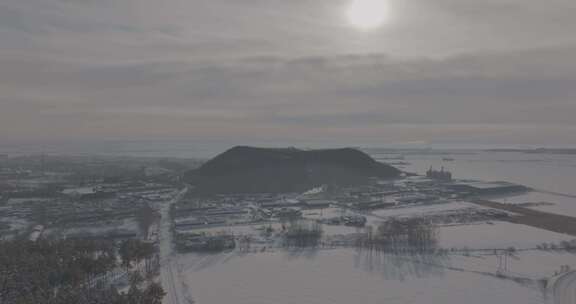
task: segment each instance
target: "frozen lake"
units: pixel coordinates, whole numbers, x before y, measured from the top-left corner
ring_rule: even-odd
[[[403,170],[423,175],[431,166],[438,169],[442,166],[451,171],[456,179],[470,179],[492,181],[507,181],[525,185],[537,190],[556,192],[576,196],[576,155],[533,154],[517,152],[462,151],[446,151],[447,154],[424,154],[408,153],[404,155],[405,160],[409,165],[403,166]],[[539,210],[567,215],[576,216],[576,198],[562,196],[543,193],[534,192],[526,195],[508,199],[505,201],[518,203],[533,202],[549,202],[555,205],[533,207]],[[373,157],[382,159],[391,155],[371,153]],[[453,158],[453,161],[443,161],[445,157]],[[395,160],[382,160],[386,161],[395,162]],[[394,155],[400,155],[403,153],[395,153]]]
[[[411,164],[406,166],[403,170],[423,174],[432,166],[438,169],[442,166],[454,173],[456,179],[472,179],[492,181],[507,181],[522,184],[537,189],[572,194],[576,194],[575,184],[576,176],[576,155],[531,154],[516,152],[462,151],[447,151],[445,155],[413,154],[405,154],[405,161]],[[447,157],[452,157],[454,161],[442,161]],[[373,154],[374,158],[380,156]]]

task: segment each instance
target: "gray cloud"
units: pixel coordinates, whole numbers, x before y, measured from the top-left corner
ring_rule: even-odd
[[[187,136],[243,138],[293,138],[296,134],[308,140],[343,135],[406,141],[475,139],[485,141],[536,143],[575,141],[576,89],[576,38],[571,34],[576,25],[576,4],[566,0],[539,1],[517,0],[496,1],[444,0],[403,2],[390,0],[396,14],[390,27],[374,33],[359,33],[346,26],[340,12],[347,1],[311,0],[286,1],[272,0],[206,0],[184,1],[121,0],[117,1],[69,0],[5,0],[0,7],[0,139],[31,138],[93,138],[108,137]]]

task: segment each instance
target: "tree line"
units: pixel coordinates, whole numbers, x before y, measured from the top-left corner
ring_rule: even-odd
[[[13,304],[36,304],[40,303],[53,304],[80,304],[84,303],[97,304],[160,304],[164,294],[161,285],[152,281],[152,276],[148,276],[148,282],[144,284],[142,280],[129,280],[131,286],[128,292],[120,293],[116,288],[114,283],[124,268],[124,275],[130,278],[140,275],[142,271],[135,266],[142,261],[147,261],[144,273],[150,273],[156,268],[150,266],[157,256],[153,245],[136,240],[124,241],[119,244],[109,240],[90,240],[72,239],[50,240],[43,239],[36,242],[21,239],[0,242],[0,303]]]

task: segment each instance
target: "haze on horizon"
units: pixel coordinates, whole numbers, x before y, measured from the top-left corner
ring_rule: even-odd
[[[0,5],[0,141],[133,139],[177,137],[242,141],[298,139],[302,141],[356,139],[368,142],[444,142],[552,145],[576,142],[576,3],[572,0],[407,0],[387,0],[387,20],[372,15],[374,22],[352,26],[346,16],[347,0],[3,0]]]

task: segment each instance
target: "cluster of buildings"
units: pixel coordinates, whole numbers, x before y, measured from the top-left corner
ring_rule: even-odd
[[[21,233],[34,234],[34,227],[41,224],[44,228],[41,234],[61,237],[118,239],[143,237],[138,225],[138,212],[145,206],[152,206],[160,202],[165,202],[173,197],[176,192],[175,188],[167,187],[159,189],[155,186],[150,189],[143,188],[139,191],[133,192],[129,191],[107,192],[106,196],[93,195],[93,192],[80,194],[76,191],[63,192],[60,196],[48,198],[8,198],[0,207],[0,217],[5,224],[0,233],[12,236]]]
[[[319,192],[314,191],[304,195],[296,193],[274,194],[219,195],[208,199],[193,198],[180,201],[171,210],[173,224],[174,238],[177,248],[184,251],[195,251],[214,250],[214,243],[227,244],[223,246],[215,246],[218,248],[229,249],[231,240],[235,239],[231,234],[222,232],[241,226],[248,227],[261,227],[265,225],[279,224],[301,219],[304,211],[330,208],[335,202],[331,200],[323,199],[318,197]],[[347,219],[349,223],[353,219]]]
[[[176,239],[180,247],[197,251],[201,244],[208,244],[215,238],[233,237],[229,234],[213,234],[220,231],[237,231],[233,227],[255,225],[268,225],[272,223],[284,223],[298,219],[316,222],[322,225],[335,225],[357,227],[364,227],[367,222],[366,216],[375,210],[440,204],[477,195],[507,194],[528,189],[522,186],[503,182],[487,182],[454,180],[451,172],[444,169],[436,170],[431,168],[425,176],[410,176],[402,179],[391,181],[374,180],[367,184],[329,189],[325,186],[316,188],[304,193],[218,195],[208,199],[195,199],[179,202],[172,211],[174,228]],[[458,213],[438,216],[434,221],[449,223],[462,221],[469,222],[503,218],[508,216],[505,212],[490,210],[466,210]],[[322,214],[323,209],[328,211],[329,216],[307,217],[316,210],[316,214]]]
[[[157,208],[158,204],[172,199],[177,192],[178,185],[150,180],[144,175],[134,174],[136,166],[125,162],[98,160],[57,157],[52,158],[48,161],[43,157],[20,157],[6,159],[0,163],[0,238],[10,238],[23,235],[35,240],[41,237],[91,238],[122,239],[147,237],[142,231],[139,216],[140,211],[145,207]],[[102,171],[109,171],[101,176],[96,176]],[[130,167],[126,172],[123,166]],[[102,166],[95,169],[95,164]]]
[[[175,240],[175,244],[177,249],[181,251],[208,251],[206,252],[217,251],[230,250],[236,248],[236,241],[234,236],[230,234],[221,234],[211,235],[204,232],[198,232],[200,233],[177,234]]]
[[[176,173],[155,165],[147,166],[144,161],[131,162],[81,159],[67,163],[62,160],[52,161],[51,170],[47,169],[44,159],[34,160],[27,166],[29,158],[12,161],[8,158],[0,162],[0,237],[9,237],[24,233],[34,240],[47,235],[66,237],[120,239],[131,238],[145,238],[138,215],[143,206],[159,209],[160,204],[173,199],[181,185],[171,182],[178,179]],[[523,186],[501,182],[458,181],[453,179],[452,173],[444,169],[438,170],[430,169],[425,176],[412,176],[394,181],[384,181],[374,180],[367,184],[333,189],[323,185],[304,193],[216,195],[209,198],[186,198],[173,205],[171,213],[174,237],[177,247],[183,250],[210,250],[234,248],[237,236],[219,232],[229,227],[248,226],[280,225],[300,219],[308,220],[324,225],[363,227],[367,222],[366,215],[374,210],[400,208],[405,206],[437,204],[453,199],[477,195],[493,195],[528,190]],[[311,213],[322,214],[323,210],[342,210],[341,214],[330,213],[325,217],[306,217]],[[479,214],[470,217],[479,218],[501,215]],[[105,171],[100,175],[94,174],[95,170]]]
[[[320,222],[324,224],[333,225],[342,225],[356,227],[363,227],[366,225],[367,221],[366,217],[361,215],[341,215],[343,216],[339,216],[321,220]]]

